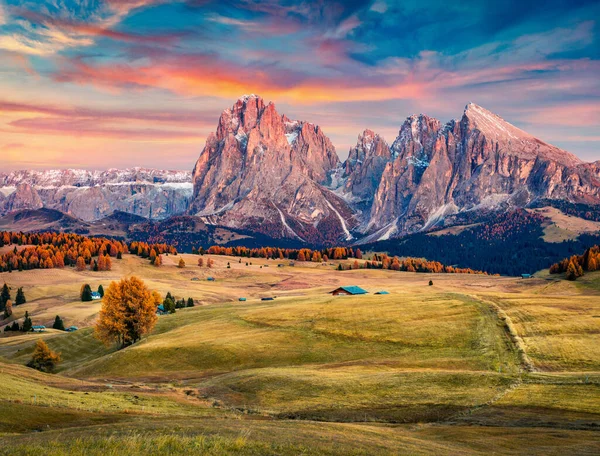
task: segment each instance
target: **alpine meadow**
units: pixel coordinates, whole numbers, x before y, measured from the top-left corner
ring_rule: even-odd
[[[594,456],[600,454],[600,31],[598,1],[503,2],[499,3],[384,0],[253,0],[218,2],[210,0],[0,0],[0,405],[0,455],[112,456],[123,455],[461,455]]]

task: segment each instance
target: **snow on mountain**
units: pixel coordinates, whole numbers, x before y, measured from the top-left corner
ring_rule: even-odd
[[[32,209],[44,207],[61,211],[86,221],[93,221],[104,217],[117,210],[155,219],[162,219],[186,210],[193,192],[190,173],[186,171],[167,171],[143,168],[132,168],[128,169],[111,169],[104,171],[92,171],[77,169],[34,171],[29,170],[0,174],[0,191],[6,198],[0,202],[0,214],[22,209]]]

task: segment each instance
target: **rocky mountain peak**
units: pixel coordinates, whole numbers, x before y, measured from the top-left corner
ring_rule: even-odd
[[[466,106],[460,123],[464,134],[481,136],[485,138],[487,144],[495,144],[497,149],[511,156],[515,156],[519,159],[552,161],[568,167],[576,166],[583,163],[579,158],[572,154],[559,148],[546,143],[538,139],[508,122],[498,115],[470,101]]]
[[[278,113],[273,103],[266,104],[259,96],[253,95],[239,98],[231,109],[225,110],[218,121],[217,134],[209,137],[194,169],[194,200],[190,209],[191,213],[205,218],[207,222],[225,225],[231,227],[255,228],[265,234],[276,237],[290,237],[307,240],[349,238],[350,234],[346,225],[346,217],[351,217],[352,211],[341,199],[320,186],[329,182],[331,171],[338,167],[339,160],[334,147],[319,126],[303,121],[293,121],[286,116]]]

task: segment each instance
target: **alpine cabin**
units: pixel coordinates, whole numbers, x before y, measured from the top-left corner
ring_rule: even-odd
[[[336,289],[330,292],[333,296],[356,295],[360,295],[367,294],[368,292],[360,287],[358,286],[344,286]]]

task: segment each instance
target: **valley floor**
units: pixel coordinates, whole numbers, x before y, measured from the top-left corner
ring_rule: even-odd
[[[35,323],[50,327],[56,314],[81,329],[72,333],[50,330],[40,334],[4,333],[0,340],[0,454],[279,454],[540,454],[599,454],[600,443],[600,273],[589,274],[572,283],[542,274],[532,279],[466,275],[406,273],[376,270],[336,271],[337,262],[326,265],[275,260],[216,257],[214,269],[196,267],[197,255],[167,256],[161,269],[128,254],[108,272],[41,270],[0,274],[0,281],[24,290],[29,302],[15,308],[14,318],[21,318],[27,310]],[[170,291],[176,298],[195,298],[196,306],[161,318],[151,336],[123,350],[103,346],[93,336],[93,324],[100,302],[82,303],[77,298],[83,282],[95,287],[134,273],[163,295]],[[56,375],[44,374],[24,367],[38,338],[42,338],[64,358]],[[327,293],[340,285],[358,285],[371,292],[366,296],[334,297]],[[181,257],[185,258],[186,269],[174,267]],[[388,295],[374,295],[384,289]]]

